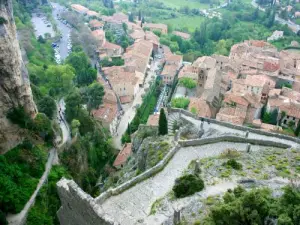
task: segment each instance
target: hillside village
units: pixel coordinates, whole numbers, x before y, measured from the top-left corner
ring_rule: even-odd
[[[125,65],[99,68],[100,74],[98,81],[105,86],[105,94],[103,104],[98,110],[93,111],[93,115],[107,126],[113,134],[116,134],[124,113],[122,105],[125,104],[134,107],[133,103],[141,104],[141,96],[149,86],[149,82],[159,79],[170,90],[168,94],[172,96],[171,107],[185,108],[197,116],[210,118],[239,125],[249,126],[268,131],[290,134],[299,133],[300,105],[300,54],[286,50],[279,51],[269,43],[264,41],[249,40],[232,46],[229,56],[214,55],[200,57],[192,63],[184,63],[181,55],[173,54],[169,47],[160,44],[159,38],[154,32],[168,33],[168,26],[163,24],[142,23],[142,21],[130,22],[128,16],[122,13],[116,13],[111,16],[102,16],[80,5],[74,4],[70,6],[74,11],[90,18],[89,26],[93,35],[98,42],[98,55],[100,61],[106,59],[113,60],[117,58],[123,59]],[[106,40],[105,35],[105,28],[110,27],[120,33],[124,32],[124,23],[128,29],[128,34],[134,43],[125,49]],[[159,116],[155,113],[149,117],[148,125],[157,126]],[[173,30],[173,34],[189,40],[190,34]],[[158,113],[161,107],[167,107],[166,102],[162,102],[156,109]]]
[[[184,1],[162,0],[149,1],[81,0],[41,0],[4,0],[0,5],[0,40],[0,45],[8,54],[0,54],[0,67],[4,69],[4,82],[0,86],[1,123],[0,130],[0,224],[9,225],[51,225],[131,225],[135,224],[154,225],[188,225],[244,224],[297,225],[300,220],[300,178],[300,31],[299,18],[300,2],[259,0],[250,2],[239,1]]]

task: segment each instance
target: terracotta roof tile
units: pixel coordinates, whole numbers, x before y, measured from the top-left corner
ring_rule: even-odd
[[[124,165],[127,161],[128,157],[132,154],[132,145],[131,143],[127,143],[119,153],[113,164],[113,166],[117,167],[120,166]]]

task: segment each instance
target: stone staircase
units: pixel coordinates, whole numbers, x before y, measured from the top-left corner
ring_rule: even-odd
[[[174,133],[173,128],[174,124],[179,122],[180,117],[179,114],[180,113],[175,112],[177,113],[172,113],[168,115],[168,132],[169,134],[173,134]]]

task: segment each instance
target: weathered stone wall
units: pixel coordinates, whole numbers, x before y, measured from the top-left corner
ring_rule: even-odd
[[[58,213],[58,215],[62,225],[75,225],[113,224],[113,220],[111,218],[107,218],[107,214],[101,210],[101,204],[112,196],[121,194],[121,193],[139,183],[153,176],[162,170],[181,147],[206,145],[220,142],[249,143],[254,145],[271,146],[281,148],[290,148],[290,145],[269,140],[253,139],[244,137],[229,135],[223,135],[225,136],[188,140],[179,140],[177,145],[169,151],[162,161],[150,169],[117,187],[109,190],[103,193],[98,197],[94,199],[85,193],[76,185],[74,181],[67,181],[63,178],[58,184],[59,195],[62,203],[62,206]],[[278,137],[294,141],[299,144],[299,140],[288,136],[269,133],[245,127],[238,126],[221,122],[215,120],[205,119],[207,121],[214,122],[224,126],[239,130],[248,131],[269,136]],[[176,109],[172,112],[180,112],[188,116],[195,118],[195,116],[186,111]],[[98,216],[102,218],[95,218]],[[197,116],[196,119],[200,119]]]
[[[211,144],[221,142],[226,142],[243,143],[247,143],[255,145],[268,146],[276,147],[281,148],[290,148],[291,146],[287,144],[275,142],[273,141],[265,140],[251,139],[243,137],[235,136],[231,136],[225,135],[223,136],[211,138],[196,139],[192,140],[181,140],[180,139],[179,144],[184,147],[193,146],[198,146],[207,144]]]
[[[62,205],[57,214],[61,225],[113,225],[112,220],[104,219],[104,213],[99,206],[100,205],[95,204],[95,200],[89,195],[84,192],[73,180],[68,180],[63,178],[57,183],[58,193],[62,203]]]
[[[22,60],[20,48],[16,35],[16,29],[13,15],[12,0],[0,0],[0,19],[5,22],[0,23],[0,154],[12,148],[22,140],[22,130],[17,126],[12,124],[7,120],[6,115],[9,110],[14,107],[23,106],[27,113],[34,117],[37,111],[32,95],[28,73]]]
[[[273,133],[257,129],[243,126],[233,124],[221,121],[219,121],[215,119],[206,118],[202,117],[199,117],[185,110],[181,109],[174,108],[170,108],[169,110],[169,114],[171,112],[177,112],[187,116],[198,120],[202,120],[208,122],[216,124],[233,129],[234,129],[246,132],[249,131],[249,132],[261,135],[269,136],[270,137],[274,137],[287,140],[292,141],[296,143],[300,144],[300,139],[291,136],[275,133]]]

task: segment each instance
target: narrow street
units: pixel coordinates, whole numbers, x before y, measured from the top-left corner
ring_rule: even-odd
[[[136,96],[135,97],[133,102],[130,107],[126,110],[124,114],[121,118],[120,122],[117,128],[117,132],[113,138],[115,147],[119,149],[123,148],[122,147],[121,140],[122,136],[125,132],[128,126],[128,122],[129,124],[133,119],[136,113],[136,106],[142,104],[142,95],[145,94],[145,90],[149,88],[149,83],[150,81],[154,81],[156,78],[156,74],[155,72],[158,68],[158,64],[160,64],[156,61],[152,61],[151,65],[150,70],[147,77],[146,76],[144,87],[140,89]]]

